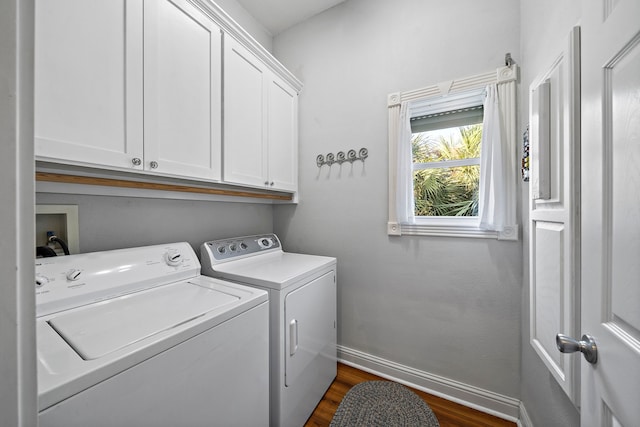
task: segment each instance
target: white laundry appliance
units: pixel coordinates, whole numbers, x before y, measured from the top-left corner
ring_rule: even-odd
[[[267,426],[268,422],[268,298],[265,291],[203,276],[195,253],[187,242],[41,259],[36,259],[36,311],[39,412],[40,427],[59,426],[150,426],[157,427],[194,426]]]
[[[272,427],[301,427],[309,417],[336,376],[337,370],[336,343],[336,258],[284,252],[276,234],[264,234],[205,242],[201,247],[202,272],[207,275],[247,285],[268,291],[270,304],[270,381],[271,387],[270,418]]]

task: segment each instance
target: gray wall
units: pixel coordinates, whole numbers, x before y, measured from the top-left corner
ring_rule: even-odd
[[[421,237],[389,237],[386,233],[387,211],[387,93],[424,87],[446,80],[487,72],[502,66],[506,51],[519,58],[519,3],[511,0],[499,0],[442,2],[418,0],[351,0],[274,37],[274,53],[305,84],[300,98],[300,205],[275,207],[274,227],[288,250],[337,256],[338,260],[338,341],[342,345],[425,371],[513,397],[520,397],[520,365],[522,243],[480,239]],[[363,147],[370,151],[366,163],[316,168],[316,155]]]
[[[528,121],[529,108],[528,95],[529,86],[539,73],[544,72],[556,55],[564,48],[566,40],[572,27],[579,24],[581,7],[580,0],[551,0],[533,1],[521,0],[521,61],[522,65],[521,86],[521,130],[523,131]],[[580,422],[579,413],[557,384],[529,343],[529,319],[528,220],[528,185],[522,185],[525,230],[523,292],[522,350],[521,399],[534,425],[539,426],[578,426]]]
[[[88,252],[183,241],[187,241],[198,251],[199,245],[208,240],[251,234],[272,232],[273,212],[271,205],[263,204],[233,203],[123,197],[73,195],[44,193],[36,193],[36,204],[67,204],[78,205],[80,248],[80,252]]]

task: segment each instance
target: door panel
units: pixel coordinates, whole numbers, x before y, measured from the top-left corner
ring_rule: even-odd
[[[296,92],[282,81],[274,76],[270,81],[268,103],[269,101],[268,116],[268,171],[270,187],[281,190],[295,191],[297,187],[297,169],[298,161],[297,142],[298,136],[297,121],[298,97]]]
[[[285,359],[285,385],[289,387],[293,386],[300,375],[307,369],[316,372],[328,365],[331,369],[335,368],[336,328],[336,292],[335,273],[331,271],[309,283],[287,294],[285,298]]]
[[[579,401],[579,361],[570,355],[558,352],[555,342],[556,333],[573,335],[579,332],[579,268],[580,262],[578,206],[580,194],[579,181],[579,95],[579,31],[576,27],[571,33],[563,51],[552,61],[548,69],[535,80],[530,87],[531,111],[531,149],[532,164],[538,166],[531,169],[530,206],[530,339],[532,346],[570,399],[577,405]]]
[[[264,187],[267,179],[265,148],[266,128],[265,112],[266,108],[266,91],[265,78],[266,68],[253,54],[230,37],[225,37],[224,60],[224,181]]]
[[[181,176],[219,180],[221,173],[221,30],[207,17],[184,0],[151,0],[145,2],[145,169]]]
[[[598,349],[598,362],[594,365],[581,361],[582,386],[581,426],[636,426],[640,417],[638,399],[640,392],[640,283],[638,279],[640,254],[640,229],[638,218],[640,207],[640,22],[640,3],[636,0],[583,0],[583,43],[582,108],[583,112],[582,133],[584,152],[582,159],[583,206],[582,211],[583,230],[582,237],[582,332],[594,336]]]
[[[608,184],[611,188],[612,208],[610,226],[621,232],[613,233],[611,245],[611,287],[607,292],[611,294],[611,301],[609,318],[616,318],[624,325],[626,332],[640,340],[640,311],[638,307],[640,296],[638,281],[640,274],[640,237],[638,222],[640,215],[640,194],[637,189],[640,184],[640,120],[640,99],[638,91],[640,87],[640,45],[636,40],[633,46],[612,64],[608,68],[605,75],[610,84],[605,96],[605,103],[611,106],[611,121],[606,121],[605,134],[611,134],[612,150],[612,176]]]
[[[142,164],[134,165],[131,160],[143,157],[142,90],[143,68],[142,59],[142,39],[143,13],[142,0],[97,1],[81,1],[62,0],[54,2],[44,0],[36,2],[35,67],[35,153],[38,159],[53,159],[66,162],[137,169],[142,169]]]
[[[562,378],[566,376],[564,362],[561,354],[556,349],[554,331],[565,330],[562,300],[567,285],[564,280],[564,264],[557,261],[562,259],[565,249],[564,224],[540,221],[535,221],[536,228],[532,234],[532,239],[536,241],[534,253],[535,265],[534,264],[535,291],[534,298],[536,302],[534,316],[535,322],[532,326],[533,345],[556,374]]]

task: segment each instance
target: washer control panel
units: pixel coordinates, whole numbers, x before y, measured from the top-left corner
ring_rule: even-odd
[[[200,274],[200,264],[191,246],[185,242],[151,246],[36,259],[35,269],[36,311],[37,316],[52,313],[156,286],[194,277]]]
[[[281,251],[281,245],[279,240],[275,234],[266,234],[226,239],[222,239],[206,242],[201,246],[201,256],[205,255],[209,257],[213,263],[234,259],[268,251]]]

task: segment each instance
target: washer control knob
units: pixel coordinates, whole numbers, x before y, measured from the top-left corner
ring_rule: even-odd
[[[240,245],[240,250],[246,250],[248,246],[243,242]]]
[[[229,245],[229,249],[231,252],[235,252],[237,249],[237,245],[234,243],[233,243]]]
[[[39,288],[49,283],[49,279],[47,277],[40,275],[36,275],[35,280],[36,289],[37,288]]]
[[[217,251],[221,254],[223,254],[227,251],[226,250],[225,246],[219,246],[217,249]]]
[[[177,266],[182,263],[183,259],[181,252],[177,250],[169,250],[165,255],[165,259],[166,263],[170,266]]]
[[[79,279],[82,274],[82,271],[78,269],[71,269],[67,274],[67,276],[66,276],[69,281],[75,281]]]

